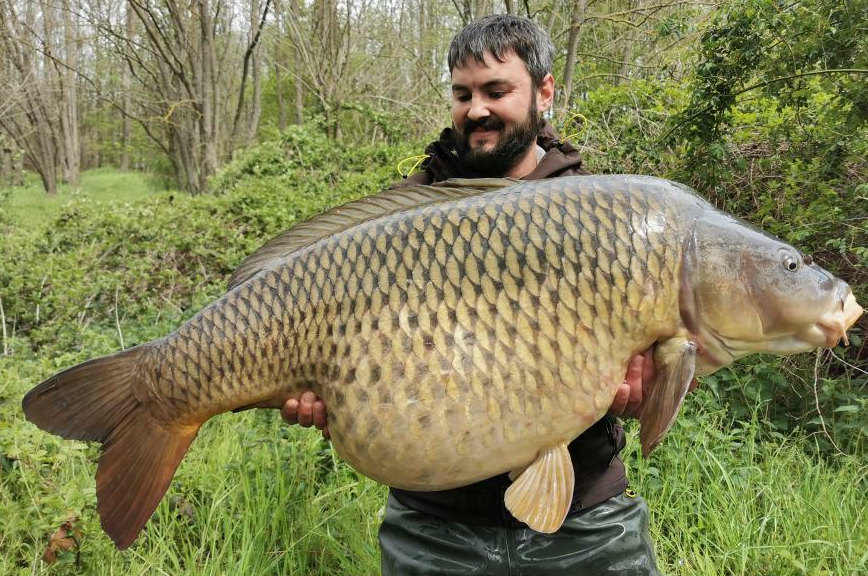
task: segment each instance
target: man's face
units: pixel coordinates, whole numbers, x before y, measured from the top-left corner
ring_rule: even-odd
[[[548,74],[539,87],[535,87],[523,61],[514,52],[508,52],[502,63],[487,52],[481,64],[470,57],[463,67],[454,67],[452,74],[452,114],[456,148],[461,159],[471,168],[485,176],[524,176],[529,170],[516,168],[530,161],[534,152],[531,146],[540,130],[543,122],[541,113],[551,106],[553,94],[553,78]]]

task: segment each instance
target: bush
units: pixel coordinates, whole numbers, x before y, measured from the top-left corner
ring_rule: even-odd
[[[243,258],[272,237],[293,224],[336,205],[386,188],[395,178],[392,171],[402,156],[402,149],[390,147],[363,147],[337,152],[330,141],[312,131],[296,127],[274,142],[262,143],[226,168],[216,179],[218,195],[193,197],[175,193],[159,193],[139,202],[124,203],[109,210],[80,196],[70,203],[45,230],[4,235],[1,245],[5,264],[0,270],[0,294],[6,315],[18,334],[45,355],[83,346],[77,339],[81,329],[94,324],[111,333],[128,324],[139,326],[171,316],[177,321],[191,314],[223,291],[227,278]],[[124,344],[140,341],[140,336],[131,336]]]

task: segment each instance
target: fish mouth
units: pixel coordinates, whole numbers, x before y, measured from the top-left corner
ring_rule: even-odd
[[[852,292],[848,292],[847,297],[841,301],[841,309],[837,310],[832,313],[823,315],[817,322],[815,326],[822,333],[825,338],[825,345],[830,348],[836,346],[842,339],[845,345],[849,345],[849,341],[846,332],[856,321],[860,317],[864,311],[862,307],[858,305]]]
[[[762,337],[749,339],[729,338],[716,332],[708,327],[703,331],[700,349],[708,359],[722,366],[734,360],[753,353],[760,352],[776,354],[792,354],[807,351],[821,347],[832,348],[842,341],[849,346],[847,330],[857,321],[864,311],[848,288],[846,296],[840,297],[837,304],[831,307],[812,323],[799,330],[793,329],[784,330],[776,334],[763,334]]]

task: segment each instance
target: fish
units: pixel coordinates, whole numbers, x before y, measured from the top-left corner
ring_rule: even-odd
[[[754,353],[792,354],[837,345],[862,312],[849,286],[791,246],[715,208],[685,185],[645,175],[572,176],[531,182],[504,179],[461,180],[389,191],[348,203],[289,229],[249,256],[232,276],[226,293],[163,338],[68,368],[39,384],[22,399],[26,418],[46,431],[68,438],[103,443],[96,475],[97,508],[103,528],[120,550],[131,545],[152,515],[201,425],[216,414],[253,408],[278,408],[305,390],[313,390],[327,405],[331,440],[337,454],[360,473],[391,487],[428,491],[454,488],[507,472],[512,479],[504,503],[514,516],[538,532],[556,532],[569,512],[575,475],[566,445],[607,413],[631,357],[653,347],[656,379],[639,418],[642,452],[648,456],[672,426],[692,380]]]

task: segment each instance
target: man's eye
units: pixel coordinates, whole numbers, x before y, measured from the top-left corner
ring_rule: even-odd
[[[455,95],[454,96],[455,100],[459,101],[460,102],[467,102],[470,100],[470,96],[466,94],[457,94]]]
[[[504,91],[496,91],[498,92],[494,92],[490,93],[490,97],[493,99],[499,99],[506,95]]]

